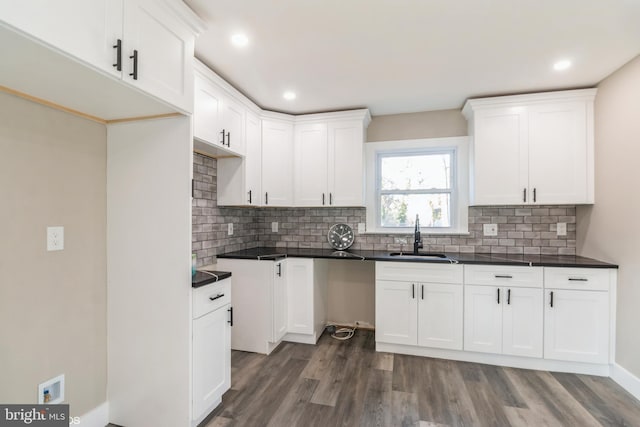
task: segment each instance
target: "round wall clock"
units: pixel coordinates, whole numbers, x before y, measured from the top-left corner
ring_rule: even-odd
[[[328,241],[331,247],[337,250],[345,250],[349,248],[354,242],[355,236],[352,229],[349,225],[343,223],[339,223],[334,225],[329,229],[328,236]]]

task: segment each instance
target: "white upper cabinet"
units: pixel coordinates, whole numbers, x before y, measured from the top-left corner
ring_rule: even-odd
[[[243,106],[232,98],[228,97],[223,101],[222,116],[223,131],[225,134],[225,143],[228,149],[239,154],[244,154],[245,140],[245,110]]]
[[[239,102],[227,91],[230,87],[203,64],[196,60],[192,62],[195,68],[195,87],[193,120],[194,128],[194,150],[215,157],[240,156],[245,155],[246,136],[245,121],[249,109]]]
[[[194,104],[193,125],[194,139],[199,142],[214,145],[218,144],[222,146],[222,138],[221,134],[222,124],[222,90],[220,89],[199,72],[196,72],[194,77]],[[206,150],[206,146],[199,146],[196,144],[196,150]]]
[[[578,102],[561,102],[530,106],[529,111],[529,157],[530,161],[529,184],[535,192],[535,203],[544,204],[585,203],[590,201],[588,181],[589,173],[588,169],[589,157],[593,155],[593,145],[589,155],[587,134],[588,130],[588,106],[585,101]]]
[[[296,117],[294,148],[295,206],[364,206],[364,178],[363,157],[364,131],[370,119],[368,110],[357,110],[352,112],[323,114]]]
[[[593,105],[596,89],[566,91],[468,100],[463,111],[469,122],[469,133],[473,141],[472,152],[471,205],[565,204],[585,204],[594,202],[593,129]]]
[[[261,205],[266,206],[293,206],[293,124],[284,121],[274,120],[263,120],[262,125],[262,182]]]
[[[199,23],[192,25],[196,15],[185,7],[149,0],[62,0],[53,2],[41,0],[25,0],[21,1],[3,1],[0,5],[0,14],[4,22],[58,50],[111,75],[184,112],[191,113],[193,106],[193,72],[191,59],[193,55],[195,32]]]
[[[123,56],[122,61],[126,64],[123,68],[123,80],[187,112],[193,111],[193,71],[192,60],[194,48],[194,38],[188,27],[184,26],[172,11],[158,1],[146,0],[125,0],[124,7]]]
[[[98,68],[115,75],[121,75],[114,65],[117,61],[117,40],[122,39],[123,29],[122,21],[123,11],[123,0],[60,0],[53,2],[49,0],[8,0],[0,2],[0,15],[3,21],[14,27]]]
[[[364,206],[364,162],[363,145],[365,137],[364,131],[368,123],[368,112],[364,120],[335,121],[329,122],[328,129],[328,179],[329,203],[333,206]]]
[[[295,192],[294,198],[296,206],[323,206],[329,204],[328,183],[328,156],[327,123],[317,123],[315,124],[303,124],[295,126],[294,167],[295,180],[294,184]]]
[[[261,163],[262,155],[262,126],[260,118],[255,114],[247,112],[245,126],[245,141],[246,145],[245,149],[246,153],[244,160],[246,170],[245,175],[245,187],[244,192],[246,203],[253,206],[260,205],[261,201],[261,182],[262,178],[261,173],[262,167]]]
[[[217,200],[219,206],[261,206],[261,122],[258,116],[248,111],[245,117],[243,133],[245,137],[246,151],[245,157],[229,156],[224,155],[217,160],[217,187],[218,191]],[[194,143],[195,148],[205,145],[196,139]],[[209,146],[204,149],[210,151]]]

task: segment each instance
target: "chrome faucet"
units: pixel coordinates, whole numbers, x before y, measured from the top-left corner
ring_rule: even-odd
[[[419,253],[419,249],[423,248],[423,243],[421,237],[420,229],[419,216],[420,215],[416,214],[415,228],[414,235],[413,251],[414,255]]]

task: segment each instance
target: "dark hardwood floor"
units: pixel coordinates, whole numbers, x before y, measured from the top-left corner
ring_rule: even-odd
[[[205,423],[206,427],[229,426],[433,426],[621,426],[640,426],[640,402],[608,378],[525,370],[376,352],[373,331],[358,331],[351,341],[338,341],[325,334],[316,346],[288,343],[281,344],[270,356],[234,351],[232,355],[232,388],[223,396],[223,402]]]

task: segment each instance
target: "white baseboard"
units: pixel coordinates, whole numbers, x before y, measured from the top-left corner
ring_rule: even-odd
[[[376,351],[395,353],[460,361],[526,369],[583,374],[609,377],[611,365],[605,364],[598,364],[550,360],[538,358],[501,355],[458,350],[454,350],[420,347],[376,342]]]
[[[631,394],[637,399],[640,400],[640,379],[627,370],[618,364],[616,363],[612,365],[611,378],[617,383]]]
[[[105,427],[109,422],[109,407],[108,402],[105,402],[91,410],[83,415],[79,416],[79,424],[71,424],[73,425],[83,427]],[[71,414],[72,418],[75,415]]]

